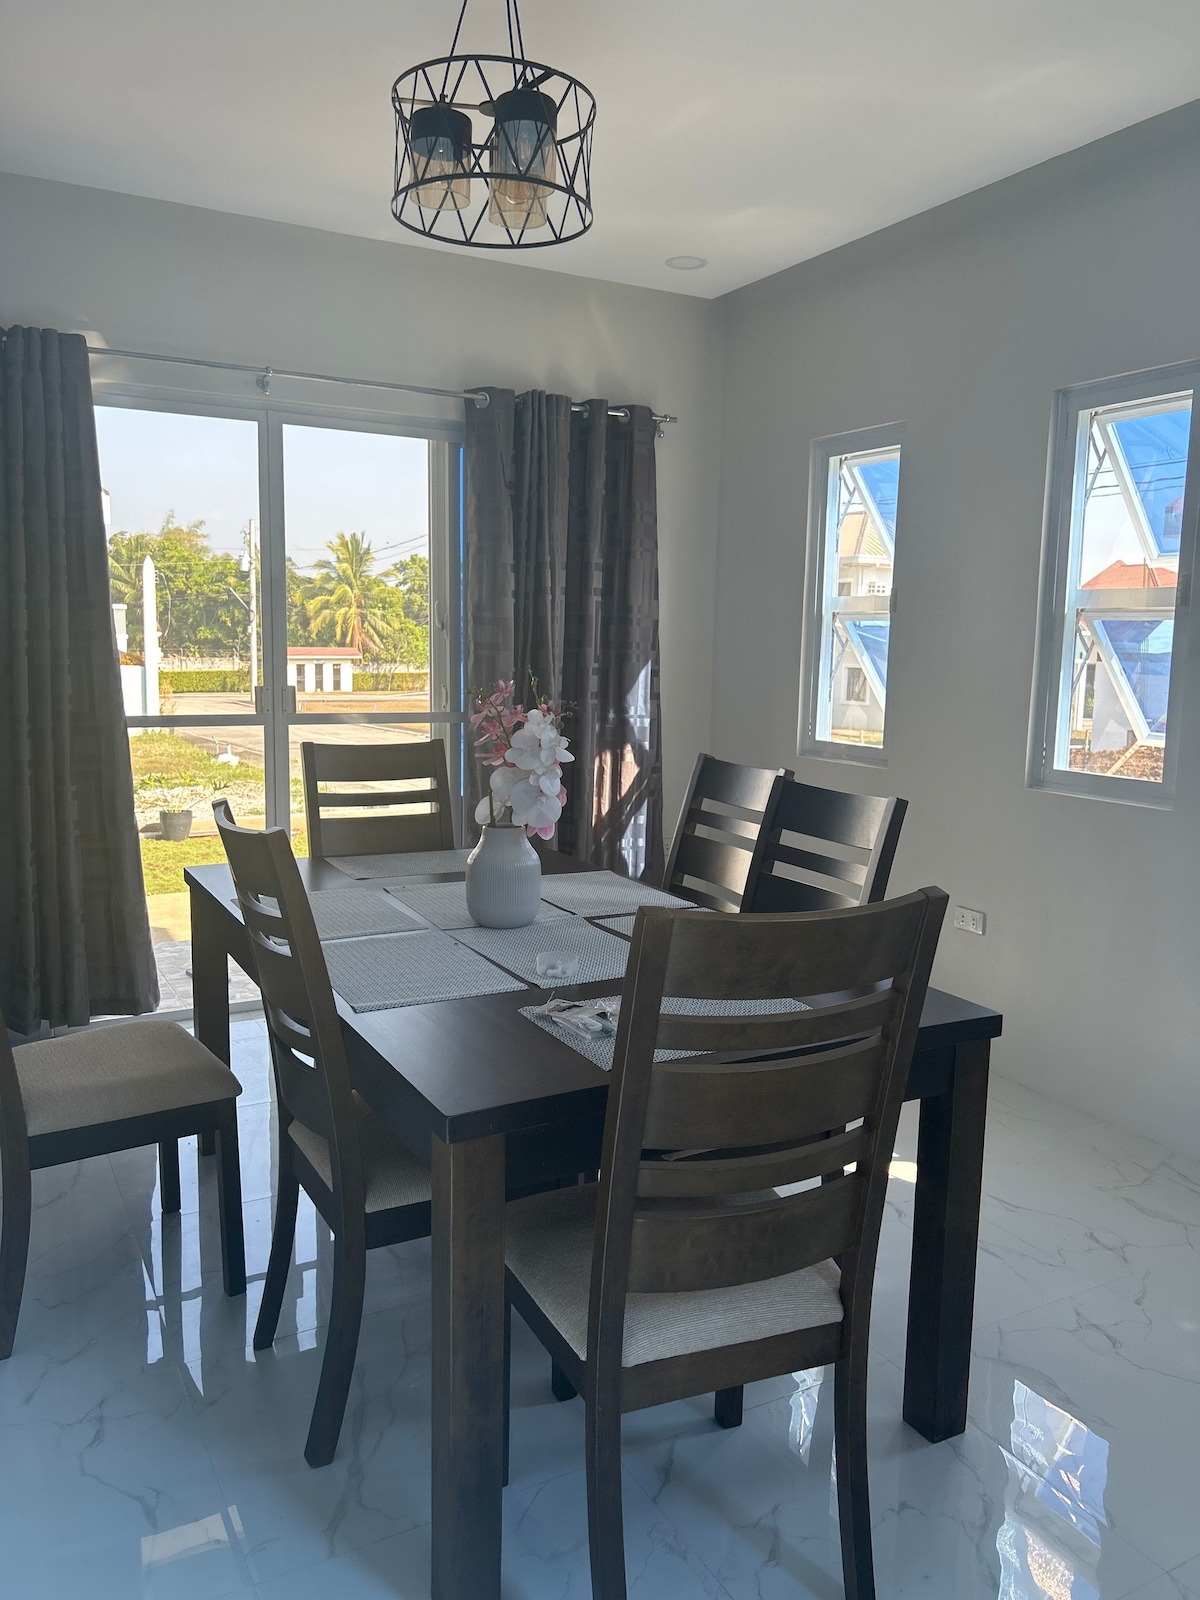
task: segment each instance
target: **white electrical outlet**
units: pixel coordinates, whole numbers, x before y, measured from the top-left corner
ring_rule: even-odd
[[[985,935],[986,914],[982,911],[960,906],[954,907],[953,926],[957,929],[981,936]]]

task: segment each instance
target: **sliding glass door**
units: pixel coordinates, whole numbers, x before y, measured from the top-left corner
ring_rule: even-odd
[[[443,737],[456,790],[461,793],[462,710],[459,578],[459,447],[452,438],[431,438],[386,418],[196,402],[103,391],[97,394],[97,428],[108,524],[111,579],[148,903],[165,1009],[190,1009],[190,929],[184,867],[224,859],[210,809],[216,795],[227,796],[239,820],[251,826],[290,827],[297,853],[307,851],[299,761],[300,742],[384,742]]]

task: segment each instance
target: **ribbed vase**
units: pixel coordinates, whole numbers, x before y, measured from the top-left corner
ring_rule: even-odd
[[[476,924],[485,927],[522,927],[533,922],[540,910],[541,862],[524,829],[511,824],[483,825],[479,842],[469,856],[465,868],[465,883],[468,911]]]

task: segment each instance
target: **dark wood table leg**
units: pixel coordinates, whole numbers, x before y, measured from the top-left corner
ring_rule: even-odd
[[[500,1135],[448,1145],[434,1137],[431,1150],[432,1202],[432,1600],[499,1600],[501,1589],[501,1520],[503,1475],[504,1241],[505,1143]]]
[[[192,888],[190,892],[191,939],[194,1027],[196,1038],[228,1065],[230,1061],[230,1023],[228,977],[228,952],[220,921],[209,895]],[[206,1133],[199,1136],[199,1154],[212,1156],[216,1149],[216,1133]]]
[[[966,1423],[986,1115],[990,1040],[957,1045],[952,1089],[921,1100],[903,1410],[904,1420],[933,1443],[963,1433]]]

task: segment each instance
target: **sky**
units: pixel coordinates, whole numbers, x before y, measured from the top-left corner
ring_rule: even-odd
[[[254,421],[96,406],[102,484],[111,497],[111,532],[157,531],[169,510],[182,525],[202,519],[212,547],[240,555],[247,520],[259,517],[258,428]],[[375,552],[379,571],[412,551],[428,552],[428,446],[424,440],[303,425],[284,425],[284,510],[287,552],[304,569],[325,554],[325,544],[338,532],[364,532]]]

